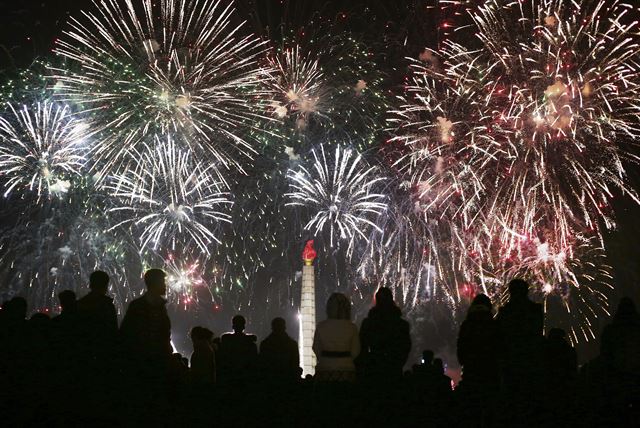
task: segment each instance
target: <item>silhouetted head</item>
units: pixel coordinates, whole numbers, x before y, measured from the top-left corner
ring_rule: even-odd
[[[166,275],[164,271],[160,269],[150,269],[145,272],[144,277],[144,281],[146,286],[149,293],[159,296],[164,296],[166,293],[166,283],[165,281]]]
[[[566,333],[563,329],[559,328],[553,328],[551,329],[550,329],[547,335],[547,339],[555,341],[560,340],[564,341],[566,337]]]
[[[214,334],[211,330],[207,328],[203,328],[202,335],[203,340],[207,341],[208,342],[212,342]]]
[[[237,315],[232,318],[232,325],[234,332],[238,333],[242,333],[244,330],[246,326],[246,320],[244,316],[240,315]]]
[[[44,313],[39,312],[34,314],[33,314],[29,320],[29,324],[33,327],[37,328],[38,329],[46,329],[50,324],[51,319],[50,316]]]
[[[433,360],[434,354],[432,350],[424,350],[422,353],[422,360],[423,364],[432,364]]]
[[[622,297],[619,302],[616,312],[614,316],[614,320],[619,321],[630,320],[639,317],[634,303],[631,298],[627,297]]]
[[[328,319],[338,319],[351,320],[351,304],[348,298],[344,294],[340,293],[333,293],[329,298],[327,302],[326,309]]]
[[[437,373],[444,374],[444,367],[443,360],[439,358],[437,358],[433,360],[433,365],[434,369]]]
[[[76,308],[76,293],[71,290],[65,290],[58,294],[59,300],[63,313],[68,312],[74,312]]]
[[[385,308],[395,306],[393,299],[393,295],[390,289],[386,287],[381,287],[375,294],[375,307]]]
[[[492,308],[492,303],[489,297],[484,294],[479,294],[474,297],[474,298],[472,302],[472,305],[477,305],[486,307],[490,312]]]
[[[89,286],[92,291],[105,295],[107,293],[109,281],[109,276],[106,272],[100,271],[94,271],[90,276],[90,282]]]
[[[196,326],[192,328],[190,332],[190,338],[193,340],[191,341],[196,341],[200,339],[201,337],[201,331],[202,327],[198,326]]]
[[[272,330],[275,333],[285,333],[286,331],[286,322],[282,317],[277,317],[272,320],[271,324]]]
[[[190,336],[193,342],[204,341],[211,342],[213,338],[213,332],[206,328],[200,326],[196,326],[191,329]]]
[[[528,294],[529,284],[525,280],[521,279],[514,279],[509,282],[508,288],[510,295],[510,299],[515,300],[519,300],[526,299]]]
[[[27,309],[27,303],[25,299],[21,297],[14,297],[7,303],[6,308],[7,312],[6,314],[7,318],[13,321],[24,321],[26,317]]]

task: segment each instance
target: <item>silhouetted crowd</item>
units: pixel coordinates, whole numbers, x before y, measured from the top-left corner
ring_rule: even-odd
[[[528,298],[528,283],[517,278],[509,283],[509,302],[496,310],[489,298],[481,293],[474,298],[458,334],[457,357],[463,369],[462,380],[454,389],[441,360],[430,350],[423,351],[421,363],[404,372],[411,347],[410,329],[388,288],[378,289],[373,306],[359,328],[351,320],[351,303],[344,294],[333,293],[326,304],[326,319],[318,323],[312,348],[317,358],[315,375],[302,377],[298,343],[288,335],[283,317],[272,320],[272,333],[258,344],[257,336],[245,333],[246,321],[240,314],[232,318],[233,331],[218,338],[207,327],[195,326],[189,334],[194,346],[190,360],[172,351],[170,321],[165,304],[165,272],[153,268],[145,273],[146,294],[130,302],[120,326],[112,299],[107,296],[109,276],[98,270],[90,276],[89,294],[79,299],[69,290],[59,293],[61,313],[53,318],[39,312],[27,319],[27,303],[19,296],[3,303],[0,313],[0,425],[5,426],[272,426],[303,427],[384,426],[508,427],[529,426],[556,427],[597,427],[640,426],[640,318],[632,301],[623,297],[610,324],[602,332],[600,355],[578,369],[576,353],[561,330],[552,328],[543,336],[544,308]]]

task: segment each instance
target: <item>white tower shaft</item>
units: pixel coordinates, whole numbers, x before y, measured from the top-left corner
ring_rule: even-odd
[[[313,375],[315,373],[316,357],[312,348],[316,324],[315,291],[315,278],[313,265],[304,265],[302,273],[301,303],[300,310],[300,332],[299,343],[301,364],[303,369],[303,376],[309,374]]]

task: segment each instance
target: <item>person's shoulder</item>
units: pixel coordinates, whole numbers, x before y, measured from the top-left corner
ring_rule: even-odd
[[[286,339],[287,343],[289,343],[289,345],[293,347],[294,345],[297,349],[298,344],[297,341],[288,335],[287,334]]]
[[[330,324],[328,323],[332,320],[327,319],[325,320],[323,320],[317,323],[316,328],[316,329],[320,328],[327,328],[325,327]]]
[[[132,300],[131,300],[130,304],[140,304],[146,300],[144,295],[143,295],[139,297]]]
[[[264,347],[270,347],[273,341],[274,341],[272,335],[268,335],[268,336],[261,341],[260,340],[259,346],[261,350]]]
[[[102,295],[101,297],[100,295],[100,300],[103,304],[108,305],[113,305],[114,298],[111,297],[106,295]]]
[[[402,328],[404,330],[409,330],[410,328],[410,323],[406,319],[400,318],[399,320],[399,324]]]
[[[367,322],[371,322],[371,320],[376,318],[377,317],[379,313],[379,309],[378,308],[374,306],[368,311],[367,315],[368,316],[364,319],[369,321]]]
[[[94,306],[95,304],[95,296],[91,294],[93,293],[89,293],[77,300],[77,306],[79,310],[86,309]]]
[[[137,310],[147,306],[147,302],[143,295],[131,301],[128,306],[128,310]]]
[[[540,303],[539,303],[533,301],[529,301],[528,306],[531,311],[539,312],[543,312],[543,305]]]
[[[505,304],[499,308],[496,317],[496,319],[504,317],[505,315],[509,315],[513,310],[513,303],[509,301]]]
[[[134,306],[138,305],[142,305],[145,304],[146,300],[144,296],[142,296],[132,300],[130,303],[130,305],[134,305]]]

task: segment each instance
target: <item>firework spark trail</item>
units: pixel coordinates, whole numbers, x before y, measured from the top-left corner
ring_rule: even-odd
[[[317,59],[312,59],[310,55],[304,56],[299,45],[292,48],[287,48],[280,54],[275,53],[269,56],[269,66],[275,70],[274,79],[270,82],[274,97],[272,105],[274,114],[281,119],[291,115],[296,116],[296,128],[305,129],[309,115],[317,115],[322,116],[330,97],[329,88],[323,72],[320,67]]]
[[[389,208],[377,222],[381,230],[374,230],[358,266],[358,272],[364,280],[374,280],[378,286],[387,286],[394,291],[399,302],[409,311],[428,301],[437,301],[450,308],[455,307],[458,301],[456,276],[451,266],[456,263],[447,257],[450,254],[460,254],[451,247],[455,241],[446,241],[443,228],[455,226],[446,222],[426,221],[415,206],[411,209],[404,206],[410,200],[405,193],[396,194],[389,204]]]
[[[107,0],[94,5],[94,12],[83,12],[82,18],[71,20],[70,27],[58,44],[55,52],[68,60],[78,68],[55,69],[56,89],[61,98],[81,105],[85,113],[92,114],[95,125],[102,131],[102,138],[94,147],[98,171],[121,172],[132,164],[131,154],[157,137],[169,134],[217,165],[220,178],[224,179],[223,169],[242,169],[242,159],[252,158],[254,151],[246,134],[257,119],[267,119],[258,113],[264,84],[270,77],[270,71],[257,64],[265,49],[264,43],[252,36],[239,35],[244,24],[232,25],[234,12],[233,3],[205,0],[141,0],[142,11],[130,0],[122,7],[114,0]]]
[[[383,74],[373,58],[371,47],[341,28],[339,32],[328,26],[317,32],[316,23],[312,32],[302,36],[299,31],[285,32],[283,41],[274,42],[272,49],[265,58],[266,68],[274,68],[274,77],[268,85],[273,102],[263,111],[273,119],[263,126],[272,133],[258,136],[261,144],[255,146],[259,152],[246,177],[235,178],[233,188],[234,200],[233,227],[228,229],[230,233],[220,238],[223,242],[212,256],[223,274],[211,279],[230,292],[224,292],[225,297],[240,302],[256,302],[257,296],[282,305],[295,305],[296,271],[300,239],[310,233],[302,229],[309,218],[301,218],[308,210],[288,209],[284,206],[288,197],[283,196],[289,191],[288,170],[296,168],[320,141],[342,141],[348,138],[351,147],[362,153],[378,144],[378,136],[384,127],[389,96],[383,85]],[[329,238],[325,247],[328,251],[322,252],[317,265],[317,273],[335,271],[335,261],[342,256],[342,248],[329,248]],[[269,290],[269,297],[265,296],[265,289]]]
[[[179,304],[182,304],[185,308],[192,303],[197,303],[197,289],[206,287],[206,283],[203,277],[203,271],[201,262],[197,261],[193,262],[186,262],[182,259],[178,259],[172,254],[169,255],[164,262],[164,269],[167,273],[167,281],[169,298]]]
[[[86,161],[85,157],[88,143],[84,140],[90,135],[86,123],[72,116],[69,107],[46,100],[30,106],[24,105],[19,107],[9,103],[4,115],[0,116],[0,168],[3,178],[4,196],[6,197],[13,192],[25,193],[32,192],[36,194],[38,201],[48,198],[53,194],[67,192],[71,178],[80,176]]]
[[[597,236],[574,233],[571,241],[564,246],[537,238],[519,241],[518,249],[505,258],[497,251],[493,254],[487,254],[482,258],[477,258],[478,268],[485,271],[487,277],[485,281],[500,285],[511,278],[520,277],[528,278],[533,284],[531,292],[535,299],[543,301],[546,314],[545,326],[562,327],[567,331],[570,341],[574,344],[584,340],[588,341],[596,338],[597,319],[602,316],[609,316],[609,298],[613,289],[612,280],[612,268],[607,263],[605,250],[601,245]],[[506,289],[497,288],[495,298],[505,303],[507,299]]]
[[[57,294],[65,288],[84,294],[91,272],[97,269],[103,270],[111,274],[110,291],[115,298],[115,305],[121,312],[138,291],[135,273],[137,269],[136,260],[137,252],[125,237],[107,231],[109,221],[104,215],[104,206],[100,202],[101,196],[96,191],[91,179],[84,176],[71,181],[68,190],[44,201],[35,203],[35,199],[27,200],[28,214],[24,214],[25,204],[12,204],[5,208],[4,215],[15,214],[9,225],[5,221],[0,240],[0,275],[4,281],[0,293],[3,298],[19,295],[25,297],[31,310],[55,311],[58,306]]]
[[[322,27],[324,31],[317,31],[307,40],[296,33],[286,34],[282,44],[275,45],[267,57],[266,67],[273,70],[273,78],[268,85],[272,101],[266,112],[275,119],[272,123],[275,133],[289,138],[289,145],[297,149],[297,153],[305,153],[318,141],[350,139],[362,153],[378,143],[376,137],[382,129],[389,103],[389,94],[383,88],[384,77],[369,46],[350,33]]]
[[[638,27],[637,21],[626,25],[620,22],[629,7],[619,2],[602,2],[578,6],[559,0],[546,0],[533,4],[531,15],[511,4],[522,30],[538,35],[533,43],[515,45],[505,41],[504,18],[491,4],[482,8],[475,18],[481,39],[490,52],[489,60],[493,76],[505,76],[499,84],[508,89],[502,96],[493,91],[491,104],[504,107],[495,126],[498,141],[504,141],[503,174],[499,179],[512,185],[499,187],[494,199],[510,201],[510,209],[502,211],[503,222],[523,234],[533,235],[536,228],[550,221],[559,235],[557,241],[564,245],[571,239],[570,231],[573,224],[579,223],[590,229],[599,229],[598,220],[602,218],[608,228],[615,224],[608,208],[612,188],[618,188],[638,202],[637,194],[625,184],[623,162],[637,162],[638,158],[618,144],[621,138],[637,139],[640,133],[637,117],[640,107],[636,94],[640,86],[640,77],[637,56],[640,49],[638,38],[633,36]]]
[[[426,217],[439,221],[452,221],[458,225],[465,248],[463,271],[471,270],[476,260],[495,260],[494,272],[506,272],[506,266],[526,266],[532,263],[523,250],[531,241],[562,250],[569,262],[552,270],[563,273],[562,278],[578,277],[588,261],[583,258],[602,247],[600,220],[608,228],[615,226],[610,203],[615,188],[639,202],[637,195],[627,184],[623,164],[639,160],[621,142],[640,138],[638,89],[640,89],[638,23],[624,20],[630,6],[620,2],[572,2],[561,0],[534,0],[526,2],[504,2],[496,0],[487,2],[471,14],[481,46],[473,49],[448,41],[439,52],[432,53],[439,61],[413,62],[413,80],[391,121],[398,134],[393,138],[409,150],[395,164],[411,183],[414,199],[422,208]],[[481,271],[468,280],[479,281],[486,287],[497,277],[500,282],[506,278]],[[584,231],[594,237],[578,245],[575,230]],[[576,284],[588,283],[581,288],[593,293],[594,282],[572,280]]]
[[[612,187],[620,189],[638,201],[636,194],[624,181],[623,161],[637,162],[638,158],[617,144],[621,137],[637,138],[640,134],[637,118],[640,106],[635,95],[640,87],[638,66],[634,59],[640,49],[632,34],[637,24],[622,25],[617,14],[609,19],[589,19],[589,13],[616,13],[614,6],[607,11],[601,2],[591,11],[586,6],[574,15],[568,13],[569,4],[560,0],[533,1],[534,19],[513,4],[502,7],[492,1],[473,15],[485,48],[473,51],[454,43],[447,43],[441,54],[444,58],[444,71],[417,65],[415,82],[408,90],[415,95],[416,103],[407,105],[401,110],[402,123],[416,130],[416,134],[399,135],[397,139],[415,147],[405,163],[414,171],[413,181],[431,188],[436,183],[444,189],[438,193],[439,201],[450,201],[459,206],[467,224],[481,214],[489,218],[499,216],[509,229],[522,234],[533,234],[541,221],[552,221],[561,241],[567,242],[570,226],[580,221],[588,228],[598,228],[598,219],[604,219],[608,227],[614,225],[607,209]],[[515,7],[519,12],[515,18],[523,31],[522,36],[508,37],[508,23]],[[602,44],[601,40],[615,40],[619,48],[611,52]],[[450,112],[453,106],[463,106],[458,114]]]
[[[297,171],[289,170],[288,175],[292,192],[285,195],[289,198],[288,206],[303,206],[310,210],[312,217],[305,225],[305,229],[313,230],[317,236],[324,231],[328,233],[331,248],[344,240],[348,241],[348,248],[352,249],[355,240],[361,238],[368,241],[367,229],[371,228],[378,229],[375,219],[387,208],[385,195],[375,192],[376,186],[386,179],[376,176],[374,166],[366,166],[361,156],[348,149],[336,147],[333,157],[327,157],[324,146],[320,146],[319,154],[312,150],[314,161],[312,167],[308,169],[301,165]]]
[[[203,254],[209,254],[209,244],[220,242],[214,232],[221,222],[230,222],[230,215],[225,211],[225,207],[233,204],[228,198],[228,193],[221,191],[222,185],[218,180],[213,166],[205,160],[196,159],[192,151],[179,149],[169,137],[166,141],[156,140],[155,148],[147,147],[139,156],[139,163],[137,167],[114,177],[111,183],[105,186],[116,205],[109,210],[112,215],[123,215],[123,219],[110,229],[126,226],[132,226],[139,234],[140,249],[148,248],[154,251],[163,248],[178,249],[187,253],[195,245]]]

